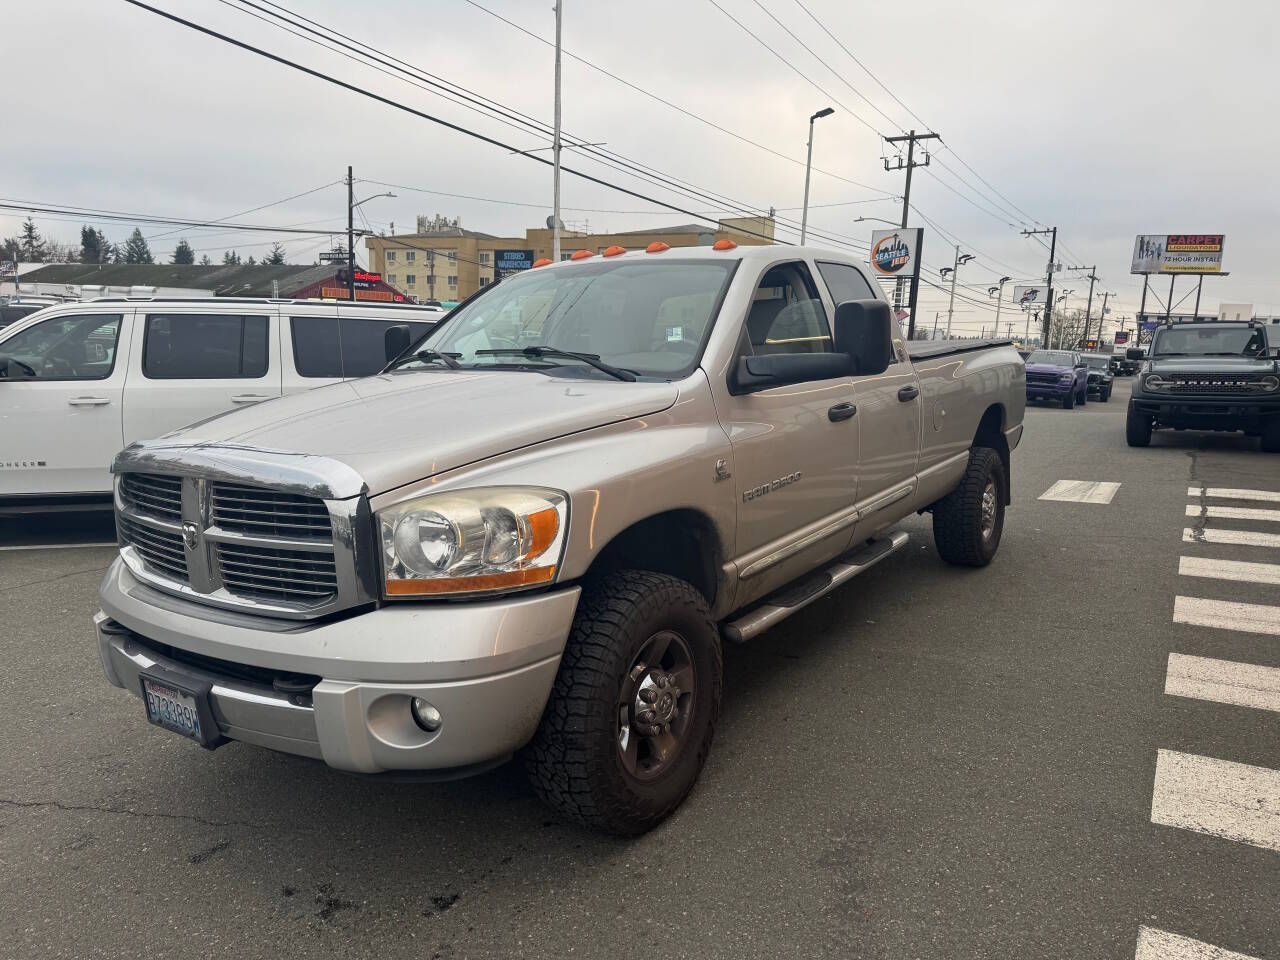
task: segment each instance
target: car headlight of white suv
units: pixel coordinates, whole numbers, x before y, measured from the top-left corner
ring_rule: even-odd
[[[389,598],[508,592],[536,587],[555,581],[567,531],[568,496],[559,491],[536,487],[508,486],[467,489],[423,496],[379,511],[376,516],[383,557],[384,595]]]

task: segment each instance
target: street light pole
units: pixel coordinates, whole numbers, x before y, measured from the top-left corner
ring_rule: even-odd
[[[954,264],[952,268],[944,268],[940,273],[951,272],[950,298],[948,310],[948,321],[946,329],[946,338],[950,339],[953,314],[956,282],[958,267],[973,259],[973,255],[960,253],[958,244],[956,243]]]
[[[560,212],[561,132],[561,120],[562,106],[561,102],[562,78],[561,64],[562,6],[563,0],[555,0],[555,52],[554,75],[554,122],[553,145],[553,212],[552,235],[552,260],[557,263],[561,260]]]
[[[999,325],[1003,295],[1003,286],[1013,278],[1006,276],[1000,279],[998,287],[990,288],[988,292],[998,291],[997,298],[997,311],[995,321],[995,335],[998,336]]]
[[[802,215],[802,224],[800,236],[800,244],[804,245],[807,233],[807,212],[809,199],[812,157],[814,126],[815,120],[834,114],[834,108],[826,107],[813,114],[809,119],[809,133],[807,151],[806,171]]]
[[[352,166],[349,165],[347,178],[348,194],[347,259],[347,275],[348,297],[350,301],[356,300],[354,282],[354,236],[353,221],[355,205],[354,203]]]

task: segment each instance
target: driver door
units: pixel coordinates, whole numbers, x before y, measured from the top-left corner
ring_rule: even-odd
[[[133,316],[132,308],[107,312],[76,312],[49,317],[0,341],[0,360],[6,367],[0,374],[0,496],[107,493],[111,490],[110,463],[123,446],[122,402]]]

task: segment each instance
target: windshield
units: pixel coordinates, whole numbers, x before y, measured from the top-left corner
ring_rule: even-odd
[[[1152,356],[1225,356],[1259,358],[1265,357],[1267,348],[1264,329],[1257,327],[1219,326],[1200,325],[1182,328],[1162,329],[1157,334],[1152,352]]]
[[[440,363],[432,355],[443,355],[463,367],[513,367],[563,371],[567,366],[583,377],[606,378],[610,375],[574,358],[549,355],[554,351],[568,351],[595,356],[606,364],[647,378],[674,379],[687,375],[696,366],[720,300],[738,261],[670,260],[661,262],[633,260],[584,264],[564,269],[531,271],[508,280],[454,311],[442,324],[414,347],[426,352],[421,359],[401,365],[419,367]]]
[[[1093,370],[1108,370],[1111,362],[1111,358],[1106,356],[1094,355],[1086,355],[1084,359],[1088,367]]]
[[[1026,360],[1026,364],[1045,364],[1069,367],[1073,366],[1073,355],[1069,352],[1063,351],[1037,350],[1032,352]]]

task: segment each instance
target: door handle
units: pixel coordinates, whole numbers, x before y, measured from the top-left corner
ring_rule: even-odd
[[[274,398],[266,395],[242,394],[243,395],[235,395],[230,398],[233,403],[242,404],[260,402]]]
[[[68,404],[75,406],[96,406],[110,404],[110,398],[85,396],[83,397],[72,397],[67,400]]]
[[[908,402],[916,398],[919,394],[919,389],[913,385],[901,387],[898,393],[898,398],[900,402]]]
[[[833,422],[838,422],[848,420],[855,416],[857,411],[856,404],[845,402],[834,405],[828,409],[828,419]]]

